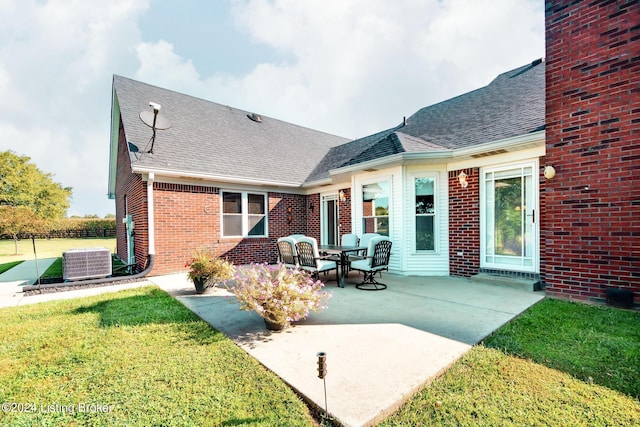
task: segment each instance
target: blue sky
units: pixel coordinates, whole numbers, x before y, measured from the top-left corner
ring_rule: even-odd
[[[488,84],[498,74],[544,56],[544,2],[540,0],[243,0],[109,0],[0,0],[0,117],[0,151],[11,150],[30,157],[42,171],[54,174],[54,181],[74,188],[70,215],[115,213],[114,201],[107,199],[108,160],[112,75],[117,74],[187,94],[346,137],[357,138],[394,126],[421,108]]]

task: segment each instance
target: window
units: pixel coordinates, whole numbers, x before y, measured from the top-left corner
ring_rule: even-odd
[[[416,251],[431,250],[435,250],[435,209],[434,186],[434,178],[415,178],[415,237]]]
[[[388,182],[382,182],[364,185],[362,188],[363,194],[363,233],[377,233],[383,235],[389,236],[389,199]]]
[[[222,236],[227,237],[266,236],[267,232],[266,221],[267,217],[266,214],[267,198],[265,194],[241,192],[222,192]]]

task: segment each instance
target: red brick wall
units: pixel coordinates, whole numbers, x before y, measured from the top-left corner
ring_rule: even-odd
[[[353,229],[351,216],[352,212],[351,207],[352,200],[351,195],[351,190],[348,188],[340,190],[344,193],[345,201],[339,201],[339,210],[340,228],[339,233],[341,237],[344,234],[351,234]]]
[[[602,301],[607,288],[626,288],[635,291],[635,301],[640,302],[640,170],[640,5],[637,1],[563,1],[547,1],[546,24],[546,140],[546,163],[556,167],[556,177],[546,182],[544,215],[546,248],[545,273],[548,295],[579,300]]]
[[[127,196],[128,214],[131,214],[135,223],[134,248],[136,262],[141,270],[146,267],[148,259],[148,227],[146,200],[146,186],[139,175],[132,173],[126,139],[121,124],[119,134],[116,186],[116,223],[117,255],[126,262],[128,258],[125,227],[122,221],[125,215],[125,195]]]
[[[275,262],[277,254],[275,243],[278,237],[293,234],[306,234],[320,239],[320,194],[307,196],[272,192],[268,193],[269,212],[268,217],[269,238],[221,238],[220,190],[214,187],[161,183],[155,182],[153,187],[155,239],[155,260],[152,275],[166,274],[187,271],[185,264],[196,249],[206,249],[237,264],[244,264],[252,262]],[[129,211],[136,223],[135,244],[136,260],[142,267],[146,266],[148,250],[147,194],[146,185],[139,174],[132,174],[123,131],[121,127],[118,160],[118,174],[116,184],[117,250],[120,257],[127,260],[126,234],[122,219],[125,214],[124,198],[127,194]],[[341,233],[352,232],[349,188],[344,190],[348,200],[340,205]]]
[[[306,234],[312,237],[314,237],[320,242],[320,213],[321,209],[320,198],[320,193],[310,194],[312,195],[307,196],[307,206],[308,210],[307,221],[307,230]],[[312,204],[313,206],[313,210],[309,209]]]
[[[480,265],[480,206],[479,183],[479,171],[476,167],[449,172],[449,205],[450,275],[467,277],[478,273]],[[463,189],[457,176],[462,172],[466,173],[468,186]],[[458,256],[459,252],[463,252],[463,256]]]
[[[321,211],[320,194],[317,193],[306,196],[307,219],[306,222],[306,234],[317,239],[320,243],[321,234],[320,211]],[[339,217],[339,235],[342,236],[344,234],[352,233],[353,228],[351,216],[351,192],[350,188],[344,188],[337,191],[343,191],[345,196],[345,202],[338,201]],[[313,204],[313,210],[310,209],[311,204]]]
[[[305,196],[280,193],[268,193],[269,212],[268,216],[269,238],[221,238],[220,189],[212,187],[159,183],[154,183],[155,244],[156,250],[155,266],[152,274],[165,274],[186,271],[185,263],[197,249],[207,249],[217,255],[225,257],[235,264],[245,264],[253,262],[276,262],[276,241],[278,237],[291,234],[306,234],[307,205]]]

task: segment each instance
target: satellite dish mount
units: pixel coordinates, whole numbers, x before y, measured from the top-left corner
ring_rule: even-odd
[[[149,106],[152,107],[153,111],[142,111],[139,116],[143,123],[152,128],[152,136],[150,140],[151,144],[150,149],[146,153],[153,154],[153,150],[155,141],[156,134],[156,130],[164,130],[170,128],[171,124],[169,120],[164,116],[159,114],[161,108],[160,104],[153,102],[149,102]]]

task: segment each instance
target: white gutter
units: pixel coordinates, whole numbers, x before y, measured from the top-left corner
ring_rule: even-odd
[[[149,243],[148,254],[153,256],[155,253],[155,249],[154,210],[153,187],[154,180],[155,178],[154,173],[149,173],[147,183],[147,195],[148,217],[148,245]]]
[[[250,184],[262,186],[301,188],[301,183],[261,180],[246,178],[241,178],[235,177],[214,175],[201,173],[185,172],[170,170],[158,169],[160,168],[137,167],[134,165],[132,169],[133,173],[146,174],[153,175],[154,173],[162,176],[182,178],[188,178],[200,180],[211,181],[224,182],[242,184]]]

